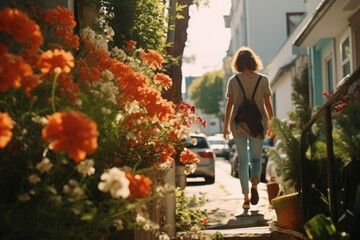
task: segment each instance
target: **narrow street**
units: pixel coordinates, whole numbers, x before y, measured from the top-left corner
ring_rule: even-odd
[[[243,197],[241,190],[239,179],[230,175],[230,171],[231,167],[229,162],[223,158],[217,158],[215,172],[215,184],[205,184],[202,178],[187,178],[187,186],[185,190],[185,194],[187,197],[198,196],[200,192],[205,193],[205,198],[208,200],[202,209],[207,209],[208,219],[208,224],[206,225],[206,229],[227,229],[243,227],[268,226],[268,221],[276,216],[274,211],[269,204],[265,183],[260,183],[258,187],[260,200],[256,206],[251,206],[250,211],[245,211],[242,209]]]

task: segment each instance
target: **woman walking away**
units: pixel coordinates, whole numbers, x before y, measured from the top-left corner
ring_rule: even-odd
[[[273,116],[273,112],[272,105],[270,101],[271,91],[268,79],[265,75],[256,72],[262,69],[262,60],[248,47],[241,47],[235,55],[232,65],[233,71],[238,73],[230,78],[227,87],[227,100],[225,116],[225,123],[223,135],[225,139],[229,138],[230,129],[231,130],[238,153],[239,161],[239,174],[240,182],[244,196],[244,200],[243,207],[245,210],[250,208],[250,203],[255,206],[259,200],[257,186],[260,180],[261,166],[260,162],[265,134],[269,136],[272,134],[272,130],[269,126],[269,121]],[[246,109],[240,117],[238,113],[240,105],[247,101],[245,99],[255,102],[258,109],[261,113],[259,117]],[[249,178],[251,182],[251,196],[249,200]],[[250,160],[251,174],[250,178],[248,168]],[[260,126],[254,126],[258,120]]]

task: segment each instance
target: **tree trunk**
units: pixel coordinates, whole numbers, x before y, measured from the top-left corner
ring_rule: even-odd
[[[167,91],[163,93],[163,97],[169,100],[174,102],[176,104],[182,101],[181,91],[182,81],[182,72],[181,68],[182,64],[182,56],[184,51],[185,45],[187,38],[187,30],[190,17],[189,14],[189,7],[193,2],[193,0],[177,0],[178,5],[187,5],[180,14],[185,18],[175,20],[175,26],[174,41],[171,47],[167,47],[167,53],[175,58],[179,57],[179,63],[170,65],[167,69],[167,74],[173,79],[173,84],[171,88]]]

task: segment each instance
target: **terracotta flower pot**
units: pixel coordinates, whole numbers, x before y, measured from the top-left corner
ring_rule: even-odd
[[[303,229],[304,222],[303,219],[303,214],[301,204],[301,199],[299,194],[297,193],[292,193],[294,194],[289,194],[277,197],[271,200],[277,216],[277,222],[279,227],[287,229],[299,230]]]
[[[278,196],[279,190],[279,184],[275,182],[269,182],[271,183],[267,183],[267,190],[269,203],[271,203],[272,199],[273,199]]]

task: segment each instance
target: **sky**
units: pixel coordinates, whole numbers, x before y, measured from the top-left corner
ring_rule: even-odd
[[[188,37],[184,51],[184,57],[195,56],[195,61],[191,63],[187,63],[183,62],[182,67],[182,72],[184,77],[193,76],[197,77],[202,75],[207,72],[221,69],[223,59],[225,56],[230,43],[230,29],[225,27],[223,15],[229,15],[231,6],[231,0],[210,0],[210,7],[203,7],[197,8],[194,6],[190,6],[190,14],[189,27],[187,31]]]

